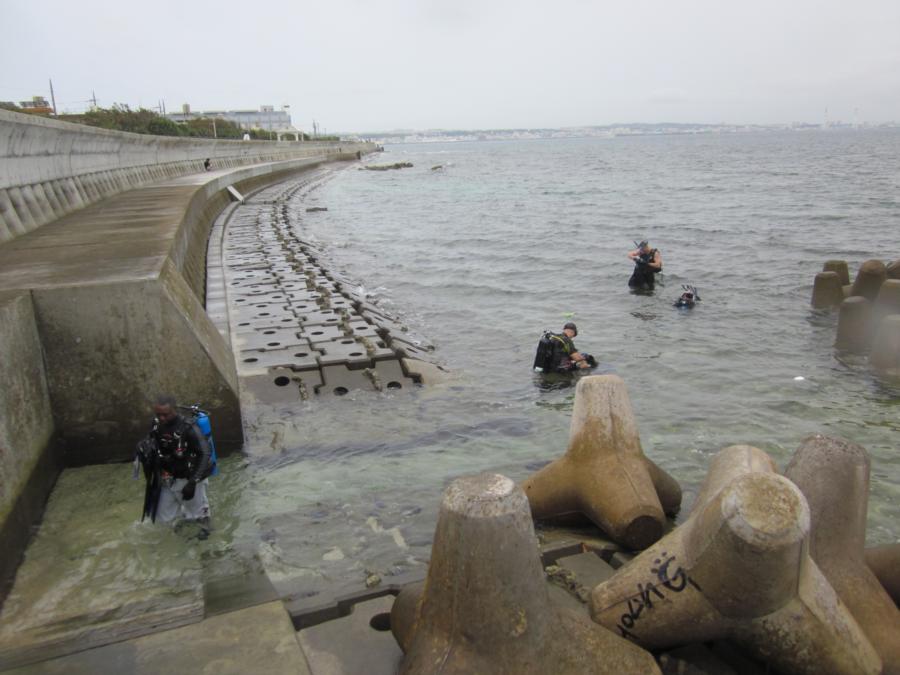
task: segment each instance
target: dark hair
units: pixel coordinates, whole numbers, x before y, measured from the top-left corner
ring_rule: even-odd
[[[177,406],[177,402],[174,396],[170,394],[159,394],[154,397],[153,406],[166,406],[170,407],[174,410]]]
[[[574,322],[569,322],[564,325],[563,330],[569,329],[573,330],[577,337],[578,331],[576,326]]]

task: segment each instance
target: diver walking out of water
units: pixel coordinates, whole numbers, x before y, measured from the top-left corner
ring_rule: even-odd
[[[629,252],[628,256],[635,264],[633,273],[628,283],[630,288],[652,290],[655,285],[655,275],[662,271],[662,258],[659,250],[650,248],[647,239],[635,244],[637,248]]]
[[[569,322],[564,325],[563,331],[558,334],[547,331],[542,337],[537,348],[534,364],[534,371],[547,373],[558,372],[570,372],[580,369],[586,369],[596,366],[596,360],[589,354],[579,352],[575,346],[573,340],[578,334],[576,324]]]
[[[155,416],[148,436],[138,444],[136,460],[142,464],[147,482],[143,517],[150,516],[152,521],[171,522],[181,513],[186,519],[198,521],[202,527],[201,538],[208,536],[210,511],[207,493],[208,478],[215,470],[214,455],[209,443],[194,419],[187,419],[178,412],[174,396],[162,395],[154,400],[153,411]]]

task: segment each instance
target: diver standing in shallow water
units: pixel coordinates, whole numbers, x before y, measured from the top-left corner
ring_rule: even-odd
[[[143,517],[150,516],[152,521],[171,522],[180,514],[188,520],[197,520],[202,526],[200,539],[209,535],[210,512],[207,494],[208,477],[216,470],[211,448],[205,436],[193,420],[189,420],[178,413],[175,398],[168,395],[161,395],[154,400],[153,411],[155,416],[148,436],[139,443],[136,460],[142,464],[147,482]]]
[[[628,283],[630,288],[652,290],[655,285],[655,275],[662,270],[662,258],[659,250],[650,248],[647,239],[635,244],[637,248],[629,252],[628,256],[635,264],[633,273]]]

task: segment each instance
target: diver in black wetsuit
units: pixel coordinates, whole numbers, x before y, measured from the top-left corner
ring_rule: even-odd
[[[574,344],[573,339],[578,333],[576,324],[569,322],[564,325],[563,331],[559,334],[550,332],[545,333],[538,345],[533,369],[538,372],[553,373],[565,373],[596,366],[596,361],[593,356],[578,351]]]
[[[202,527],[201,538],[208,534],[210,513],[207,491],[208,479],[215,469],[211,448],[205,436],[193,419],[187,419],[178,412],[175,399],[168,395],[161,395],[154,401],[153,410],[155,416],[148,436],[138,444],[136,462],[142,463],[147,483],[143,517],[150,516],[152,521],[170,522],[182,514],[186,519],[199,521]]]
[[[637,244],[637,248],[629,252],[628,256],[635,264],[633,273],[628,283],[630,288],[652,290],[655,285],[655,275],[662,270],[662,259],[660,251],[649,247],[648,241],[644,240]]]

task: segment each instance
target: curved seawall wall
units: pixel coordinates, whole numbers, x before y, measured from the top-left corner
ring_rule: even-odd
[[[198,139],[144,135],[107,130],[8,111],[0,111],[0,242],[11,240],[71,212],[123,191],[160,180],[203,171],[204,160],[210,159],[213,170],[262,163],[323,156],[327,159],[352,158],[358,150],[364,153],[374,148],[371,144],[356,144],[333,142],[244,141]]]

